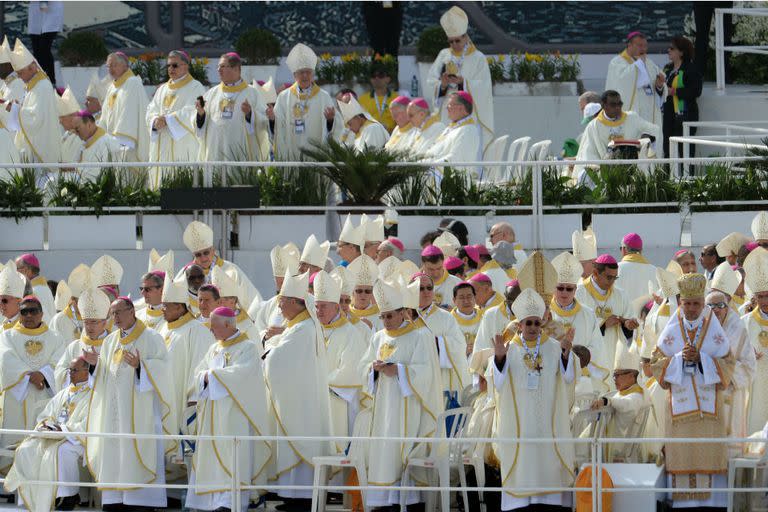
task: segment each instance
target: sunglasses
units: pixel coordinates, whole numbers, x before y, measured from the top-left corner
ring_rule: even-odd
[[[169,65],[168,63],[166,67],[170,69],[175,69],[181,66],[177,63],[170,63]]]
[[[204,280],[205,278],[204,274],[191,274],[193,275],[189,275],[187,279],[193,281]]]
[[[623,371],[621,372],[614,372],[613,374],[613,378],[617,378],[624,375],[632,374],[634,372],[630,371]]]
[[[346,299],[340,299],[339,304],[344,305],[348,305],[352,303],[351,297]]]
[[[556,289],[561,292],[574,292],[576,289],[576,287],[558,286],[557,285]]]
[[[42,309],[38,308],[26,308],[28,309],[23,309],[19,312],[21,316],[29,316],[38,314],[42,312]]]
[[[603,274],[603,276],[606,280],[611,281],[613,281],[618,280],[619,276],[617,275],[611,275]]]
[[[159,286],[140,286],[139,288],[140,292],[148,292],[152,290],[153,289],[157,289],[162,288]]]
[[[716,255],[716,253],[714,252],[702,252],[701,255],[701,257],[711,257]]]
[[[528,327],[534,326],[536,327],[540,327],[541,325],[541,321],[539,320],[527,320],[522,324]]]
[[[209,249],[210,250],[201,251],[193,253],[193,255],[195,258],[199,258],[203,256],[208,256],[211,254],[211,250]]]
[[[372,294],[372,290],[366,289],[356,289],[353,291],[357,294]]]
[[[420,289],[421,292],[428,291],[433,291],[434,287],[432,286],[421,286]]]
[[[607,102],[606,105],[609,106],[619,107],[623,106],[623,102],[621,101],[615,102],[617,101],[612,101],[614,102]]]
[[[712,303],[706,305],[712,309],[725,309],[727,306],[728,305],[724,302],[720,302],[716,303]]]
[[[384,313],[380,315],[380,319],[385,320],[390,320],[395,317],[396,313],[397,312],[387,312],[389,313]]]
[[[80,371],[88,371],[89,368],[85,367],[83,368],[67,368],[67,372],[71,374]]]

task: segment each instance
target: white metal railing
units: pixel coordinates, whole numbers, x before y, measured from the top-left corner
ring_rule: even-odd
[[[716,86],[719,93],[724,93],[725,89],[725,52],[759,54],[764,55],[768,54],[768,46],[764,45],[743,46],[725,45],[724,28],[724,14],[734,14],[747,16],[764,17],[768,16],[768,8],[717,8],[715,11],[715,49],[716,71]]]
[[[313,436],[272,436],[186,435],[78,432],[34,431],[11,429],[0,429],[0,435],[19,435],[50,438],[81,437],[105,437],[110,439],[212,441],[233,443],[229,489],[232,494],[232,511],[237,512],[247,509],[247,504],[240,503],[240,492],[247,491],[312,490],[317,489],[342,491],[361,490],[386,490],[431,492],[444,491],[462,491],[547,493],[587,491],[592,493],[593,510],[602,512],[602,494],[643,492],[664,493],[701,491],[705,488],[659,487],[624,487],[602,488],[602,479],[597,476],[602,475],[604,446],[608,444],[640,443],[645,444],[692,443],[703,444],[768,443],[768,438],[664,438],[660,437],[622,438],[599,437],[587,438],[572,437],[554,438],[507,438],[465,437],[443,438],[430,437],[334,436],[321,437]],[[590,445],[589,465],[594,468],[590,485],[586,487],[568,486],[558,487],[537,486],[533,487],[488,486],[484,487],[373,485],[281,485],[275,484],[241,485],[239,471],[240,443],[259,441],[304,441],[326,443],[331,441],[356,442],[384,441],[447,445],[458,444],[469,446],[479,443],[549,444],[554,443]],[[138,484],[132,482],[46,481],[31,480],[21,483],[27,485],[73,486],[92,488],[124,487],[178,489],[189,491],[193,486],[186,484]],[[768,493],[768,487],[715,487],[704,490],[716,493]],[[206,484],[196,483],[194,487],[203,490],[221,488],[221,482]],[[765,457],[755,457],[756,461],[765,462]],[[465,467],[459,463],[459,470],[464,471]]]
[[[683,124],[683,137],[692,137],[691,128],[704,128],[716,131],[716,134],[707,136],[695,135],[698,138],[719,138],[723,140],[730,140],[738,137],[737,133],[745,134],[744,137],[757,138],[761,139],[768,137],[768,121],[752,120],[754,121],[685,121]],[[690,157],[690,143],[683,143],[683,152],[682,157],[686,158]],[[733,156],[733,148],[727,147],[725,150],[725,156]]]

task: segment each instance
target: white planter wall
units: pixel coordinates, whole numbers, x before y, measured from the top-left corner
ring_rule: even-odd
[[[193,219],[193,215],[144,215],[142,221],[143,245],[144,249],[158,248],[178,250],[186,250],[182,240],[183,231],[186,227]],[[214,233],[221,231],[214,226]],[[220,221],[214,224],[220,225]]]
[[[324,237],[325,233],[325,215],[266,215],[250,216],[240,215],[239,220],[239,241],[241,250],[264,250],[269,251],[276,245],[283,245],[291,240],[298,245],[301,250],[307,237],[312,234],[319,238]]]
[[[0,245],[3,250],[28,251],[40,250],[43,248],[44,234],[43,227],[44,223],[42,217],[31,217],[24,219],[20,219],[18,223],[13,219],[7,218],[0,219]]]
[[[735,231],[743,233],[751,237],[750,228],[752,220],[758,212],[754,211],[746,212],[711,212],[693,213],[691,216],[691,235],[692,245],[698,246],[712,243],[716,243],[728,234]]]
[[[84,250],[89,249],[115,250],[136,248],[136,226],[135,215],[104,215],[100,217],[72,215],[73,216],[49,216],[49,250],[68,249]]]
[[[596,234],[599,247],[613,247],[618,248],[624,235],[631,232],[637,232],[643,240],[644,248],[655,247],[679,247],[681,228],[681,222],[680,215],[676,213],[668,214],[592,214],[592,226]]]

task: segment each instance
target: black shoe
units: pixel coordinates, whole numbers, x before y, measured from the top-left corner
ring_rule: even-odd
[[[181,499],[177,498],[168,497],[166,501],[167,501],[167,503],[166,508],[171,509],[182,509],[182,503]]]
[[[311,499],[286,499],[284,504],[275,506],[276,510],[283,512],[306,512],[311,510]]]
[[[343,501],[343,494],[334,492],[335,493],[328,493],[327,495],[326,504],[341,504]]]
[[[55,504],[55,510],[62,511],[69,511],[73,510],[79,501],[79,495],[72,495],[74,496],[63,497],[57,498]]]
[[[214,512],[231,512],[231,510],[230,508],[220,507],[216,509],[215,508]]]
[[[114,503],[116,504],[108,504],[102,505],[102,509],[100,510],[107,512],[117,512],[125,510],[123,504],[119,503]]]

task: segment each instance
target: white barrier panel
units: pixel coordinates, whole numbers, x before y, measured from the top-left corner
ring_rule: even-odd
[[[691,218],[691,237],[692,245],[705,245],[711,243],[715,243],[720,240],[728,234],[735,231],[740,232],[751,236],[749,230],[751,222],[757,212],[753,211],[747,211],[743,212],[710,212],[692,213]]]
[[[40,217],[16,220],[9,218],[0,218],[0,236],[3,250],[24,251],[38,251],[43,249],[44,231],[44,220]]]
[[[618,248],[623,236],[630,232],[636,232],[642,237],[644,247],[661,247],[670,246],[670,241],[675,241],[675,245],[679,244],[681,229],[681,221],[679,213],[625,214],[600,214],[596,213],[591,216],[593,229],[597,235],[599,244],[612,247],[611,242],[615,241],[613,247]]]
[[[65,249],[76,249],[81,250],[107,248],[118,250],[136,248],[136,216],[132,215],[105,215],[98,217],[87,215],[62,216],[56,215],[49,216],[49,224],[48,241],[50,250]]]
[[[171,249],[177,251],[188,252],[182,241],[183,231],[193,219],[193,215],[173,215],[163,214],[161,215],[144,215],[142,221],[143,247],[146,249],[156,248]],[[178,269],[181,263],[178,259],[176,265]],[[215,225],[214,232],[220,231]],[[220,225],[220,221],[213,224]]]

